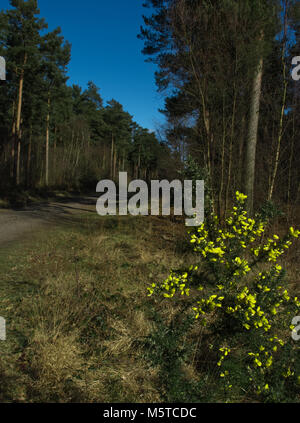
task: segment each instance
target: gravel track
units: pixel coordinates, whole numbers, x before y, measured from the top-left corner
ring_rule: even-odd
[[[85,197],[74,197],[57,201],[35,204],[19,210],[0,209],[0,247],[6,246],[9,242],[20,241],[24,238],[27,238],[39,231],[44,230],[50,225],[54,225],[58,223],[70,222],[75,214],[90,213],[96,213],[96,197],[92,196]]]

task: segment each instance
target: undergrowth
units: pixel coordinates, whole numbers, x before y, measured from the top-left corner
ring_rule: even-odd
[[[263,341],[271,338],[271,332],[262,330],[263,336],[259,338],[245,327],[245,315],[227,314],[226,308],[241,305],[241,313],[246,311],[245,299],[258,290],[257,282],[246,274],[236,288],[229,286],[224,294],[226,280],[218,281],[224,288],[217,288],[215,278],[201,260],[198,270],[189,270],[201,253],[193,250],[200,236],[196,230],[196,242],[192,244],[182,223],[176,223],[167,218],[149,217],[124,217],[74,216],[74,224],[47,231],[36,240],[12,246],[0,251],[0,314],[7,320],[7,342],[0,342],[0,402],[204,402],[299,401],[299,392],[295,383],[299,370],[297,343],[293,341],[283,319],[282,328],[275,333],[285,346],[274,340],[271,347],[278,347],[270,370],[263,376],[254,364],[255,357],[247,353],[258,353]],[[190,295],[179,295],[167,299],[163,296],[148,297],[147,287],[167,279],[170,268],[177,269],[177,274],[183,276]],[[285,264],[293,278],[287,279],[280,269],[280,284],[287,283],[293,292],[298,287],[295,259],[290,250]],[[241,262],[234,263],[235,269],[246,269],[244,260],[240,254]],[[242,299],[237,298],[247,285],[249,290]],[[213,303],[223,303],[222,308],[209,309]],[[292,373],[282,379],[282,372],[288,372],[287,362]],[[220,348],[230,348],[230,352],[221,354]],[[253,370],[253,383],[247,365]],[[268,272],[264,264],[259,272]],[[197,304],[203,299],[211,303]],[[207,319],[205,327],[200,315]],[[251,327],[256,323],[250,315]],[[211,258],[220,256],[209,252]],[[218,297],[211,299],[217,289]],[[209,266],[220,265],[212,261]],[[263,311],[267,305],[260,304]],[[262,388],[258,395],[258,385]],[[198,292],[199,285],[204,289]]]

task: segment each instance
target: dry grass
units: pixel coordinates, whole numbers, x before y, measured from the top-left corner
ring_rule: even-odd
[[[153,330],[153,325],[146,313],[149,303],[146,288],[152,280],[158,281],[166,276],[171,265],[176,266],[185,259],[175,253],[173,242],[166,246],[160,235],[171,237],[182,236],[182,227],[164,219],[153,218],[150,232],[146,219],[90,218],[82,217],[72,229],[56,230],[34,245],[29,245],[16,263],[13,254],[10,258],[14,264],[13,268],[2,262],[2,272],[7,284],[6,310],[1,310],[1,315],[10,316],[8,351],[6,355],[1,354],[1,375],[7,382],[0,393],[1,401],[40,402],[159,402],[161,398],[159,392],[158,370],[149,364],[142,351],[141,341]],[[22,290],[15,296],[18,285]],[[8,382],[12,376],[15,383]],[[13,317],[9,312],[13,309]]]
[[[0,315],[8,319],[8,342],[0,344],[0,402],[163,402],[159,367],[149,362],[142,343],[156,328],[150,311],[155,309],[168,326],[180,309],[180,303],[149,299],[146,289],[150,283],[164,280],[170,269],[188,264],[191,258],[184,245],[185,227],[166,218],[151,217],[147,218],[106,218],[76,217],[73,226],[51,231],[36,243],[7,251],[0,261],[0,269],[2,277],[1,290]],[[200,381],[198,369],[201,360],[209,362],[210,351],[203,338],[203,328],[195,324],[192,330],[183,336],[182,342],[193,345],[190,361],[181,369],[186,380]],[[296,291],[299,286],[299,243],[296,244],[284,263],[289,270],[291,283]],[[214,383],[214,374],[206,376],[212,380],[206,383]],[[274,232],[281,235],[279,227]]]

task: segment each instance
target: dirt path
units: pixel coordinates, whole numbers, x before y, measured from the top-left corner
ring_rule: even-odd
[[[42,203],[32,205],[20,210],[12,210],[0,209],[0,247],[4,247],[9,242],[21,240],[25,237],[27,237],[36,232],[42,230],[49,224],[61,223],[70,221],[75,214],[90,213],[96,213],[96,196],[87,196],[85,197],[76,197],[64,199],[61,201]]]

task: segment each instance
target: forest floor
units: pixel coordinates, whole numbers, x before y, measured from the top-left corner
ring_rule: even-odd
[[[34,204],[22,210],[0,210],[0,316],[6,319],[6,342],[0,342],[0,402],[118,402],[235,402],[259,402],[260,398],[251,392],[241,391],[237,382],[229,397],[219,376],[219,370],[202,327],[196,322],[187,329],[181,314],[188,297],[167,301],[163,298],[148,297],[147,287],[162,282],[168,277],[170,269],[182,269],[190,265],[194,260],[184,222],[167,217],[149,216],[98,216],[95,209],[96,196],[81,196]],[[288,271],[291,292],[299,292],[299,243],[293,246],[282,263]],[[280,235],[286,231],[286,224],[277,222],[272,229]],[[299,395],[291,391],[296,402],[300,400]]]
[[[0,343],[0,402],[140,402],[157,402],[163,399],[158,365],[152,366],[144,355],[143,343],[154,326],[151,302],[147,296],[147,286],[155,281],[163,280],[168,274],[169,267],[185,263],[187,254],[182,251],[182,236],[185,231],[184,225],[172,222],[169,218],[149,217],[99,217],[95,211],[95,198],[85,198],[35,206],[19,211],[12,210],[1,211],[1,222],[6,222],[6,233],[14,229],[15,234],[0,249],[0,315],[6,319],[7,341]],[[164,305],[162,312],[172,315]]]

